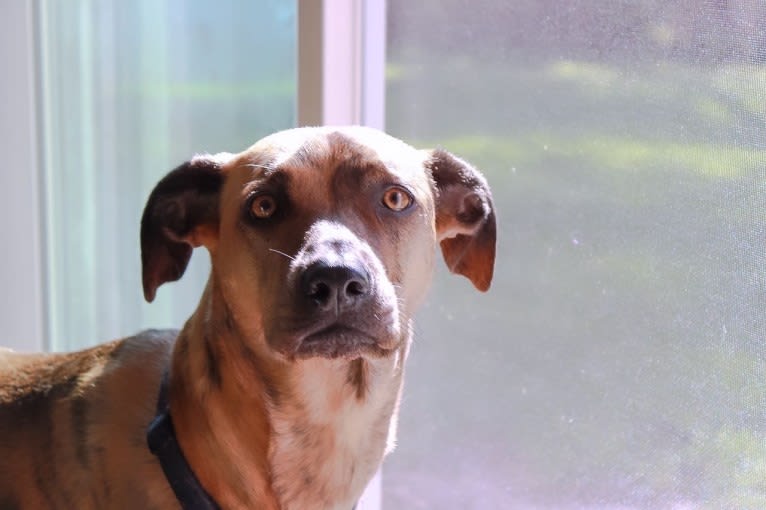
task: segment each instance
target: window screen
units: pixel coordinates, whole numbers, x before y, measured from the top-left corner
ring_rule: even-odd
[[[388,1],[387,125],[390,132],[421,146],[442,146],[475,163],[488,176],[498,210],[499,246],[495,281],[488,295],[477,295],[468,282],[438,269],[430,301],[420,317],[403,396],[398,450],[388,459],[384,471],[384,508],[640,509],[766,508],[766,360],[764,306],[766,299],[766,147],[764,125],[766,118],[766,6],[758,1],[583,1],[520,0],[515,2],[455,0],[413,2]]]

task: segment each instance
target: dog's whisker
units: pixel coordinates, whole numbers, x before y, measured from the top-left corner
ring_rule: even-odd
[[[269,251],[276,253],[285,257],[292,261],[295,261],[295,257],[291,256],[290,255],[278,250],[271,248],[269,248]]]
[[[274,166],[252,163],[248,163],[243,165],[244,166],[252,168],[261,168],[267,170],[272,170]]]

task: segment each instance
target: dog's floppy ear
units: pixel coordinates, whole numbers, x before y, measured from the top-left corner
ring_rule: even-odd
[[[436,217],[436,232],[444,258],[451,272],[463,275],[470,279],[476,288],[482,291],[489,290],[494,268],[496,237],[495,213],[489,186],[481,173],[465,161],[442,149],[431,150],[425,166],[430,172],[435,185]]]
[[[198,156],[169,172],[155,187],[149,197],[142,216],[140,237],[141,241],[142,276],[144,296],[148,302],[153,301],[158,287],[164,283],[177,280],[183,275],[190,259],[193,248],[204,244],[210,248],[217,235],[218,223],[219,193],[223,183],[222,165],[231,155],[223,154]]]

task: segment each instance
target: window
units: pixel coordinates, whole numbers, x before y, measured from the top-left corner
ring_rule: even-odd
[[[494,286],[487,296],[475,296],[469,284],[440,270],[411,353],[403,399],[398,450],[386,462],[383,479],[385,508],[519,508],[766,508],[765,334],[766,273],[764,101],[766,41],[762,28],[766,10],[759,2],[675,1],[602,2],[445,0],[422,2],[388,1],[387,129],[419,146],[441,145],[469,159],[487,174],[499,212],[499,251]]]

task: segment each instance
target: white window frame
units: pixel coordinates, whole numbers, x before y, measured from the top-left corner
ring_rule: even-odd
[[[0,304],[0,322],[3,326],[1,345],[21,351],[39,351],[50,347],[45,340],[49,327],[44,296],[48,286],[43,262],[45,258],[43,211],[42,147],[38,111],[40,85],[39,64],[40,53],[37,46],[36,3],[11,0],[0,0],[0,61],[5,71],[0,87],[2,97],[9,98],[0,117],[0,141],[5,167],[0,173],[0,189],[6,190],[5,197],[0,203],[0,233],[6,246],[0,266],[3,300]],[[383,129],[385,114],[385,48],[386,0],[296,0],[298,4],[298,73],[297,124],[301,126],[355,124]],[[379,510],[381,506],[381,477],[378,473],[359,502],[356,510]]]
[[[384,130],[385,108],[385,78],[386,0],[299,0],[298,17],[298,126],[323,125],[364,125]]]

